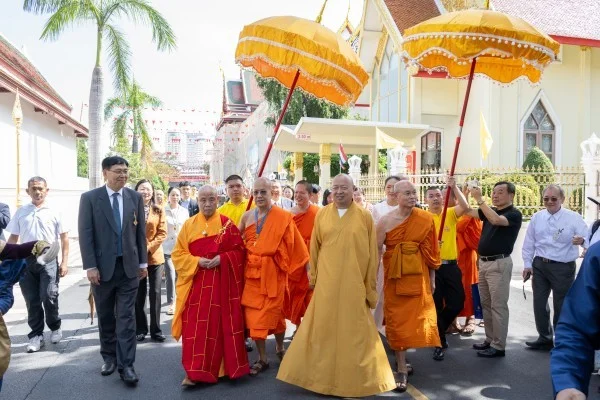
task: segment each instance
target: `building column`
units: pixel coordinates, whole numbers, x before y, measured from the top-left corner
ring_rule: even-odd
[[[584,217],[587,223],[589,224],[595,221],[598,215],[598,206],[591,201],[587,201],[587,197],[597,199],[599,194],[600,158],[600,138],[597,137],[595,133],[593,133],[587,140],[583,141],[580,145],[583,154],[581,160],[585,175],[585,184],[583,197],[581,195],[582,206],[584,206]]]
[[[369,150],[369,155],[368,153],[370,165],[368,172],[368,175],[373,176],[377,175],[378,173],[378,150],[377,148],[373,148]]]
[[[298,181],[303,180],[303,157],[304,153],[300,152],[294,152],[293,155],[292,163],[294,167],[293,166],[294,180],[294,186]]]
[[[331,145],[327,143],[328,144],[320,144],[319,149],[319,163],[320,173],[319,184],[323,190],[329,187],[331,178],[330,174],[331,154]]]

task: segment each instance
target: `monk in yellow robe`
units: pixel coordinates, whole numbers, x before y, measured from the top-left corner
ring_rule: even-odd
[[[290,320],[296,326],[300,325],[301,320],[304,315],[312,297],[312,291],[309,286],[308,276],[306,269],[299,269],[288,277],[288,288],[285,299],[284,312],[286,319]],[[319,210],[319,207],[310,203],[310,196],[312,193],[312,184],[307,181],[303,180],[297,183],[295,188],[294,197],[296,205],[290,210],[293,216],[293,219],[308,249],[310,248],[310,241],[316,215]]]
[[[249,365],[244,343],[244,325],[240,298],[243,287],[243,269],[245,254],[244,244],[238,229],[230,219],[216,212],[218,199],[215,189],[209,186],[203,186],[198,193],[199,213],[185,222],[178,237],[172,256],[178,277],[176,286],[177,296],[177,305],[172,324],[172,335],[177,340],[182,339],[182,362],[187,375],[181,385],[192,386],[197,382],[216,383],[219,377],[228,375],[232,380],[249,374]]]
[[[391,369],[371,312],[377,303],[376,280],[378,265],[378,256],[374,222],[369,211],[355,204],[352,199],[354,186],[351,177],[342,173],[334,178],[332,184],[334,203],[320,210],[316,217],[310,244],[310,263],[309,280],[314,289],[314,293],[303,320],[280,368],[277,379],[318,393],[343,397],[365,397],[392,390],[396,387]]]
[[[226,190],[229,200],[220,207],[218,208],[218,212],[232,220],[235,225],[238,226],[243,215],[246,211],[249,199],[244,198],[244,190],[245,188],[244,183],[241,177],[237,175],[231,175],[225,180]],[[251,208],[255,208],[253,204]]]
[[[271,202],[272,182],[265,178],[257,178],[254,184],[252,193],[257,207],[245,213],[240,223],[240,230],[244,235],[247,254],[245,269],[245,282],[242,297],[246,325],[250,332],[250,337],[255,341],[259,354],[259,360],[254,363],[250,371],[250,376],[255,376],[269,367],[265,341],[268,335],[274,334],[276,341],[276,353],[280,360],[285,356],[284,339],[286,328],[284,313],[284,299],[289,275],[295,274],[297,270],[304,269],[308,260],[308,251],[303,239],[293,221],[292,214],[279,207],[273,206]]]
[[[440,347],[440,340],[438,332],[436,311],[432,293],[435,280],[435,270],[439,268],[441,262],[434,220],[430,213],[415,207],[418,198],[416,189],[408,180],[396,183],[394,189],[397,196],[399,208],[387,214],[377,225],[377,233],[379,249],[385,244],[386,250],[383,256],[384,274],[384,314],[386,337],[391,348],[396,353],[397,370],[394,374],[396,379],[397,391],[402,392],[407,391],[408,379],[408,372],[406,364],[406,350],[410,348]]]

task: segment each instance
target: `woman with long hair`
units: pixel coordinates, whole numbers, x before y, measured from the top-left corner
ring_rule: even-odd
[[[167,227],[165,213],[163,209],[155,204],[154,195],[154,186],[146,179],[142,179],[136,184],[135,189],[142,197],[144,203],[146,227],[146,234],[148,257],[148,277],[140,280],[136,301],[136,337],[138,341],[143,341],[148,333],[148,323],[145,311],[145,304],[149,281],[150,287],[149,295],[150,303],[150,334],[152,339],[161,343],[167,339],[162,333],[160,326],[161,296],[161,280],[165,262],[162,244],[167,236]]]
[[[330,189],[326,189],[323,194],[322,206],[324,207],[332,203],[333,201],[333,194]]]
[[[168,191],[168,203],[165,208],[167,225],[167,238],[163,244],[163,248],[165,259],[165,266],[166,286],[168,309],[166,315],[174,315],[174,302],[176,274],[173,262],[171,258],[171,253],[176,243],[178,235],[184,222],[189,218],[189,212],[187,208],[182,207],[179,203],[181,196],[179,188],[175,187],[170,187]]]

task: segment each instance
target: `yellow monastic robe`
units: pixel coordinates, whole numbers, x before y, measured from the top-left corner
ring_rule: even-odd
[[[239,204],[235,205],[229,200],[216,210],[221,214],[224,215],[230,219],[234,222],[236,226],[239,226],[241,219],[243,215],[246,210],[247,206],[249,200],[245,199]],[[254,202],[251,206],[251,209],[255,208]]]
[[[310,254],[310,283],[315,285],[312,299],[296,335],[281,364],[277,378],[281,380],[321,394],[345,397],[361,397],[373,395],[394,389],[396,385],[385,351],[369,308],[374,308],[377,302],[376,279],[378,264],[378,253],[374,221],[368,211],[352,203],[344,215],[340,216],[334,204],[325,207],[317,214],[311,239]]]

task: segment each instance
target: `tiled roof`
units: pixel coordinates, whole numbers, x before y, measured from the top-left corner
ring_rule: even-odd
[[[436,4],[435,0],[384,0],[385,3],[401,34],[403,34],[404,30],[426,20],[440,15],[440,12]]]
[[[55,99],[56,102],[70,112],[72,107],[61,97],[42,75],[38,69],[16,48],[4,37],[0,33],[0,59],[7,63],[16,73],[22,76],[30,85],[43,92]]]
[[[600,40],[600,0],[491,0],[491,9],[522,18],[548,35],[563,36],[573,38],[579,38],[595,40]]]

